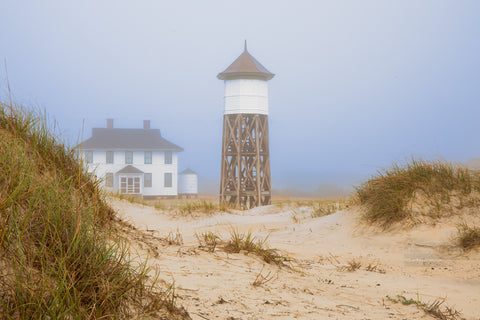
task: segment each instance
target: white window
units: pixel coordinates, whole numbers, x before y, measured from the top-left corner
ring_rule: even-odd
[[[109,164],[113,164],[114,162],[114,152],[112,151],[106,151],[106,163]]]
[[[144,187],[152,187],[152,173],[144,173]]]
[[[85,154],[85,160],[87,164],[89,164],[93,163],[93,152],[91,151],[86,151]]]
[[[164,187],[172,187],[172,173],[165,173],[164,176]]]
[[[172,164],[172,151],[165,151],[164,156],[165,154],[165,164]]]
[[[107,187],[111,187],[109,188],[113,187],[114,182],[114,178],[113,173],[109,172],[107,172],[105,176],[105,186]]]
[[[145,151],[144,156],[144,164],[152,164],[152,152],[150,151]]]
[[[133,164],[133,152],[131,151],[125,151],[125,164]]]
[[[139,194],[140,192],[140,177],[121,177],[120,180],[120,192],[126,194]]]

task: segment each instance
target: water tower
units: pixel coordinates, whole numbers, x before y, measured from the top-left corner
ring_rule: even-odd
[[[243,208],[249,208],[257,206],[267,205],[271,203],[271,184],[268,131],[268,88],[267,81],[273,78],[274,74],[270,72],[249,53],[245,42],[244,52],[225,70],[217,75],[220,80],[224,80],[225,86],[225,109],[224,113],[221,170],[220,193],[220,202],[234,204]]]

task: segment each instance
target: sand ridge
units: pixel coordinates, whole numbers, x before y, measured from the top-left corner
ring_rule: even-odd
[[[414,305],[404,305],[392,302],[388,297],[400,295],[427,303],[445,299],[445,304],[460,311],[465,319],[480,319],[480,251],[466,253],[451,244],[456,221],[451,219],[435,225],[424,225],[413,228],[384,231],[359,224],[359,211],[353,207],[321,218],[309,218],[308,209],[292,210],[271,206],[195,218],[179,217],[157,211],[152,207],[129,203],[128,201],[112,199],[110,202],[121,218],[138,228],[160,237],[179,231],[183,238],[183,245],[168,245],[152,237],[150,247],[132,244],[132,251],[142,257],[149,256],[149,263],[166,282],[175,282],[178,304],[185,306],[193,319],[434,319]],[[266,264],[262,259],[252,254],[229,254],[223,251],[207,252],[199,248],[195,233],[211,231],[228,240],[231,227],[241,231],[251,230],[259,237],[268,236],[268,245],[297,260],[296,270]],[[260,273],[271,280],[260,286],[251,285]],[[354,261],[361,265],[357,271],[348,271],[348,265]]]

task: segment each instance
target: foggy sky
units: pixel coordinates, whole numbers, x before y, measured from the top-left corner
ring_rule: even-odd
[[[161,128],[162,136],[186,149],[179,157],[179,170],[191,167],[208,186],[214,185],[219,180],[224,84],[215,77],[242,53],[244,39],[248,41],[249,52],[276,76],[269,83],[271,168],[273,189],[292,188],[314,189],[323,184],[336,184],[346,187],[357,184],[381,168],[413,156],[462,162],[480,155],[480,0],[327,1],[117,1],[16,1],[0,0],[0,96],[7,97],[4,64],[6,58],[10,84],[16,101],[28,106],[42,108],[57,121],[64,136],[73,144],[80,140],[83,118],[85,123],[84,139],[90,136],[92,127],[105,127],[105,118],[114,118],[116,127],[141,127],[143,119],[151,119],[153,128]]]

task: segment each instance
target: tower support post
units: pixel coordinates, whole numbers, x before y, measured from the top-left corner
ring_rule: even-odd
[[[224,120],[222,146],[221,175],[220,188],[220,202],[226,203],[247,209],[256,206],[268,205],[271,204],[271,188],[270,167],[268,133],[268,116],[263,114],[242,114],[224,114]]]

